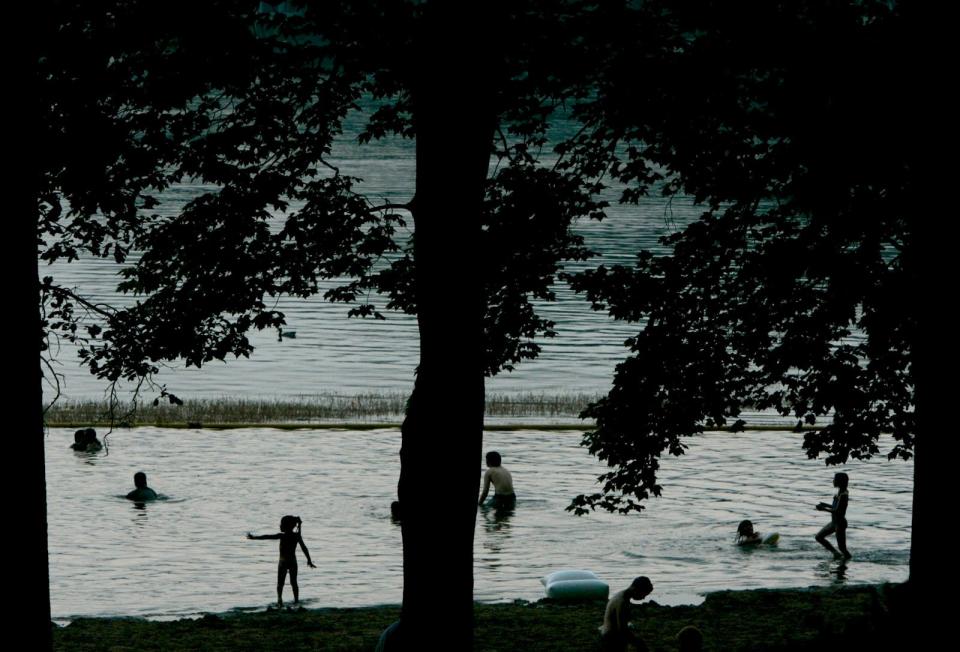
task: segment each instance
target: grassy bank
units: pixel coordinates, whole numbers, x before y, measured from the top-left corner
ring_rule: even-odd
[[[846,650],[886,649],[880,642],[890,643],[894,624],[888,612],[891,593],[897,585],[855,587],[717,592],[709,595],[703,604],[695,606],[638,605],[634,617],[639,632],[653,651],[678,650],[675,634],[684,626],[695,625],[704,635],[704,650],[728,652],[771,650]],[[349,609],[328,609],[205,616],[201,619],[159,622],[130,619],[81,619],[54,631],[54,649],[63,651],[100,650],[256,650],[289,652],[303,650],[372,650],[381,631],[399,616],[397,606]],[[543,601],[535,603],[476,605],[476,651],[599,650],[596,629],[602,618],[604,602],[566,604]]]

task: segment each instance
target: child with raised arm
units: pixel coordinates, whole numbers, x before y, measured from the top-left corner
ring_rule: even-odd
[[[831,504],[821,502],[815,507],[819,511],[827,511],[831,513],[831,522],[822,528],[815,537],[818,542],[829,550],[838,558],[850,559],[851,555],[846,548],[846,536],[847,522],[845,517],[849,498],[847,488],[849,481],[848,474],[840,472],[835,474],[833,484],[839,490]],[[832,546],[825,536],[836,533],[837,545],[839,551]]]
[[[296,556],[296,545],[300,545],[307,559],[308,567],[316,568],[312,561],[308,550],[301,536],[301,528],[302,522],[299,517],[288,515],[281,518],[280,527],[281,532],[276,534],[258,535],[247,532],[247,538],[253,540],[280,539],[277,587],[278,607],[283,607],[282,592],[288,571],[294,598],[294,603],[299,603],[299,590],[297,580],[297,574],[298,568]]]

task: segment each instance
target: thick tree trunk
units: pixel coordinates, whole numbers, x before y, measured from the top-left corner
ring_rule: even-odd
[[[25,58],[23,64],[14,66],[23,77],[16,79],[25,90],[11,106],[16,113],[10,119],[20,133],[8,158],[15,163],[13,188],[18,201],[8,207],[7,233],[10,240],[6,249],[9,262],[6,278],[11,295],[8,310],[11,340],[7,392],[9,448],[17,484],[7,489],[12,511],[7,523],[26,538],[14,563],[10,586],[18,592],[10,607],[10,622],[15,623],[24,646],[32,650],[52,650],[44,444],[42,380],[40,362],[40,344],[39,281],[37,251],[37,201],[39,182],[37,159],[45,154],[34,139],[40,133],[33,89],[37,50],[34,35],[29,32],[17,51]],[[29,27],[36,25],[36,10],[30,7],[17,7],[24,19],[11,22]]]
[[[920,640],[927,636],[932,650],[953,617],[949,593],[954,586],[949,553],[947,530],[956,493],[955,466],[957,462],[956,377],[958,365],[955,302],[950,299],[956,280],[956,249],[957,235],[953,216],[943,210],[944,191],[952,186],[954,168],[944,162],[943,154],[951,152],[949,134],[954,123],[954,101],[942,80],[948,77],[946,49],[951,22],[936,8],[907,4],[903,7],[904,35],[900,45],[905,63],[901,96],[906,106],[902,128],[909,145],[913,205],[909,207],[914,244],[908,263],[914,271],[914,305],[908,307],[918,319],[912,355],[917,431],[915,446],[910,575],[903,601],[897,605],[905,611],[899,623],[907,648],[928,649]]]
[[[481,55],[472,39],[485,32],[465,23],[464,7],[444,7],[444,14],[429,14],[420,35],[418,77],[414,85],[414,113],[417,133],[414,255],[420,343],[420,363],[402,432],[401,473],[398,491],[401,505],[404,554],[404,580],[401,640],[404,648],[424,650],[430,641],[446,649],[467,650],[472,646],[473,616],[473,539],[481,465],[484,394],[482,317],[484,301],[477,242],[481,234],[481,208],[495,122],[487,74],[472,62]]]

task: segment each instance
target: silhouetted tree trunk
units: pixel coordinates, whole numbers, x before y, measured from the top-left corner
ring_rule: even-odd
[[[9,119],[20,135],[12,140],[13,146],[7,158],[17,166],[10,168],[14,200],[8,206],[6,254],[8,261],[5,289],[9,292],[8,321],[8,354],[11,359],[6,375],[7,433],[12,474],[18,483],[7,490],[12,512],[7,525],[24,538],[14,561],[10,587],[17,593],[10,606],[10,622],[15,623],[25,647],[35,650],[52,650],[48,555],[47,504],[46,497],[40,336],[39,283],[37,252],[37,196],[39,185],[39,158],[45,155],[34,92],[37,48],[31,29],[36,23],[36,7],[16,7],[21,19],[11,19],[11,23],[27,27],[27,35],[17,47],[24,64],[17,66],[21,91],[10,105],[14,113]]]
[[[447,14],[431,16],[419,42],[419,74],[414,86],[414,113],[416,124],[416,194],[413,202],[415,278],[420,338],[420,362],[402,433],[401,470],[398,492],[403,511],[404,581],[401,631],[404,647],[420,648],[430,640],[446,649],[466,650],[472,646],[473,572],[473,541],[482,447],[484,392],[482,317],[484,306],[480,251],[475,247],[481,235],[481,211],[495,119],[485,71],[470,60],[479,58],[476,23],[461,31],[455,27],[464,25],[463,9],[447,7]],[[438,628],[449,636],[437,641]]]
[[[916,436],[910,566],[905,619],[897,621],[909,647],[917,645],[917,635],[939,638],[953,617],[951,593],[955,588],[951,564],[944,555],[956,495],[957,433],[957,342],[955,301],[957,232],[953,215],[944,211],[945,192],[954,184],[955,166],[946,164],[943,155],[953,143],[946,138],[953,125],[955,100],[947,95],[944,79],[948,77],[944,46],[951,41],[945,32],[951,23],[935,9],[908,5],[904,6],[905,36],[901,47],[904,60],[903,100],[907,108],[901,129],[910,136],[914,206],[910,206],[915,242],[909,262],[915,271],[914,305],[903,307],[912,311],[918,320],[912,360],[915,383]]]

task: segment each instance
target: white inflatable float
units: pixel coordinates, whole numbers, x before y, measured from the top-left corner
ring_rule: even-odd
[[[602,599],[607,599],[609,592],[609,586],[598,578],[593,572],[585,570],[562,570],[551,573],[540,580],[544,586],[546,597],[561,600]]]

